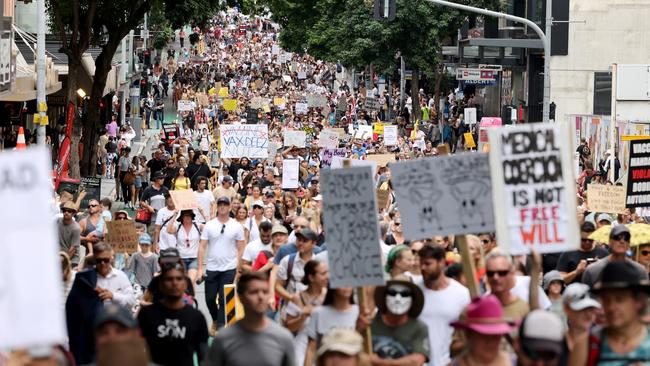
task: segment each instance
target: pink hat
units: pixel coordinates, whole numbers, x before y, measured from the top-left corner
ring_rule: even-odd
[[[498,299],[493,295],[486,296],[473,299],[466,309],[466,314],[458,321],[449,324],[456,328],[473,330],[478,333],[486,335],[498,335],[507,334],[517,328],[515,322],[504,319],[502,307]]]

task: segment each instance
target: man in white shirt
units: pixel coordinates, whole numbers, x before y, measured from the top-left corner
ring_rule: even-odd
[[[158,210],[155,223],[155,228],[153,244],[158,251],[176,247],[177,240],[175,235],[168,233],[166,227],[170,220],[174,219],[175,213],[175,206],[170,194],[166,191],[164,194],[166,206]]]
[[[267,250],[271,250],[272,243],[271,240],[273,226],[270,221],[264,221],[259,224],[259,238],[248,243],[245,248],[243,253],[241,266],[244,271],[248,271],[252,270],[252,265],[261,251]]]
[[[137,300],[131,284],[125,273],[112,267],[113,253],[112,248],[106,243],[100,242],[93,246],[94,259],[96,264],[95,267],[98,275],[96,291],[101,299],[105,303],[109,303],[113,302],[126,307],[131,308],[137,304]]]
[[[197,177],[197,189],[193,192],[199,204],[203,208],[203,212],[209,217],[205,217],[199,212],[198,208],[194,210],[198,223],[205,223],[209,221],[214,217],[214,213],[216,210],[216,202],[214,196],[210,191],[206,189],[208,182],[207,177]]]
[[[418,318],[428,326],[431,355],[428,366],[446,366],[451,362],[449,351],[452,340],[453,328],[450,323],[457,320],[465,307],[470,303],[470,295],[468,289],[453,279],[446,277],[445,273],[446,265],[446,252],[441,246],[424,246],[419,252],[420,263],[423,280],[418,284],[422,290],[425,298],[424,307]]]
[[[213,320],[212,330],[215,330],[224,326],[225,322],[224,310],[225,308],[224,285],[235,283],[236,274],[241,270],[240,265],[245,245],[243,226],[234,219],[229,217],[230,207],[230,200],[226,197],[218,197],[217,202],[217,216],[206,223],[202,233],[198,254],[198,274],[202,277],[204,260],[206,264],[205,291],[206,303]],[[215,306],[218,292],[219,307]]]

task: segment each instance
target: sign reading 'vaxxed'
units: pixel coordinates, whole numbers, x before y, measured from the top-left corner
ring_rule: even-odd
[[[243,157],[254,158],[264,158],[268,157],[268,125],[246,125],[238,124],[236,125],[222,125],[220,128],[220,145],[223,158],[239,158]]]

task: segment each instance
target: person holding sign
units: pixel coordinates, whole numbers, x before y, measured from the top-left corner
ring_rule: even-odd
[[[191,280],[193,285],[196,284],[198,263],[197,260],[200,237],[203,225],[198,225],[194,220],[196,216],[193,210],[184,210],[179,212],[175,212],[173,217],[165,229],[167,233],[176,237],[176,248],[178,249],[180,257],[185,266],[188,276]],[[203,208],[199,207],[199,211],[203,212]]]

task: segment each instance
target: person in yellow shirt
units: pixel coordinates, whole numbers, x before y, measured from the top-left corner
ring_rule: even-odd
[[[191,184],[190,180],[185,174],[185,169],[186,168],[180,167],[177,172],[176,176],[172,179],[172,190],[186,190],[191,189]]]

